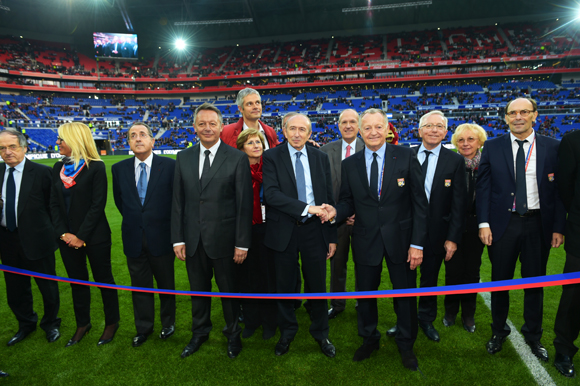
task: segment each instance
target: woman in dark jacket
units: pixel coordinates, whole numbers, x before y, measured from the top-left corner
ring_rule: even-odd
[[[65,158],[54,165],[52,176],[51,213],[54,227],[60,239],[59,246],[61,254],[67,273],[70,278],[88,281],[89,277],[86,261],[88,256],[94,280],[101,283],[114,284],[111,266],[111,232],[105,214],[105,208],[107,196],[107,179],[105,166],[99,156],[89,128],[81,123],[67,123],[59,127],[57,143],[60,152]],[[79,342],[91,330],[90,305],[90,286],[71,284],[77,330],[65,347],[71,346]],[[104,288],[100,288],[104,309],[106,327],[97,345],[101,345],[111,342],[119,326],[119,307],[117,290]]]
[[[484,246],[478,235],[479,230],[476,216],[475,189],[479,164],[481,156],[481,148],[487,138],[485,130],[477,124],[462,124],[456,128],[451,140],[453,145],[457,148],[459,153],[465,158],[467,187],[465,230],[453,258],[445,262],[446,266],[445,280],[447,285],[454,285],[478,283],[480,279],[481,256]],[[477,293],[467,294],[446,295],[444,303],[446,312],[443,322],[448,327],[454,324],[461,305],[463,328],[472,334],[475,330],[475,323],[474,318],[476,306]]]

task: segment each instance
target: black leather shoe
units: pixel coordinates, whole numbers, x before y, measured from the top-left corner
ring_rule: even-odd
[[[21,341],[25,339],[28,335],[36,330],[36,326],[34,329],[19,329],[15,335],[7,342],[7,346],[12,346]]]
[[[134,347],[138,347],[140,346],[147,341],[148,337],[149,334],[138,334],[133,338],[132,345]]]
[[[339,314],[343,312],[345,310],[337,310],[334,308],[330,308],[328,311],[328,320],[336,318]]]
[[[440,341],[440,337],[438,331],[436,330],[431,322],[419,322],[419,325],[425,334],[428,338],[429,339],[438,342]]]
[[[446,327],[450,327],[454,325],[455,325],[455,321],[456,317],[454,316],[445,315],[443,319],[443,325]]]
[[[545,362],[549,361],[548,353],[545,347],[541,344],[539,340],[535,341],[533,341],[526,339],[526,344],[530,347],[533,354],[539,359]]]
[[[175,331],[175,325],[172,325],[168,327],[164,327],[161,331],[159,338],[164,339],[166,339],[173,335]]]
[[[80,342],[84,336],[88,334],[92,327],[93,326],[90,322],[87,326],[79,328],[77,328],[77,332],[80,333],[79,337],[76,341],[74,336],[77,336],[77,333],[69,340],[65,346],[65,347],[69,347],[76,344]],[[83,330],[84,328],[84,331],[80,331]]]
[[[575,377],[575,372],[573,363],[571,357],[563,354],[556,353],[555,362],[554,360],[554,365],[563,376],[571,378]]]
[[[208,340],[208,336],[200,336],[196,337],[192,337],[192,338],[187,346],[186,346],[181,354],[181,358],[185,358],[198,351],[202,344]]]
[[[463,327],[466,331],[470,333],[474,333],[476,328],[473,318],[468,319],[466,318],[462,318]]]
[[[48,342],[51,343],[52,343],[59,339],[61,335],[59,330],[57,327],[46,332],[46,337]]]
[[[242,349],[242,344],[241,340],[239,336],[234,337],[236,338],[228,339],[227,350],[228,357],[233,359],[237,357],[241,351]]]
[[[507,337],[496,336],[498,335],[493,335],[491,339],[487,342],[486,346],[488,353],[493,354],[494,354],[502,350],[502,346],[506,338]]]
[[[322,340],[316,340],[320,347],[323,354],[330,358],[334,358],[336,354],[336,350],[334,345],[328,340],[330,339],[324,339]]]
[[[402,360],[402,363],[404,367],[413,371],[417,371],[418,367],[418,361],[413,351],[413,350],[402,351],[400,350],[399,349]]]
[[[0,378],[8,377],[9,375],[9,374],[1,370],[0,371]]]
[[[276,356],[280,356],[285,354],[289,351],[290,343],[291,343],[293,339],[281,338],[280,338],[275,347],[275,354]]]
[[[370,358],[372,352],[379,349],[379,341],[376,341],[378,342],[368,344],[364,344],[359,347],[356,351],[354,355],[353,360],[355,362],[357,362]]]
[[[399,330],[398,327],[398,325],[396,325],[386,331],[386,335],[391,337],[395,337],[397,334]]]
[[[116,333],[119,328],[119,322],[115,323],[113,333],[111,337],[106,339],[103,338],[108,326],[105,327],[105,330],[102,335],[97,344],[99,346],[101,346],[110,343],[113,339]]]

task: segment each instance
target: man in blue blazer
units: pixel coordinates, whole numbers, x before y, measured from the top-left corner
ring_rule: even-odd
[[[523,278],[545,275],[547,262],[551,247],[557,248],[562,244],[566,218],[565,209],[558,192],[555,177],[558,171],[558,153],[559,141],[534,133],[533,125],[538,115],[536,102],[530,98],[519,98],[507,103],[505,111],[505,119],[511,133],[486,142],[482,155],[476,189],[477,212],[480,239],[487,246],[492,266],[492,281],[513,279],[518,256],[521,263],[521,273]],[[543,288],[525,289],[524,306],[524,324],[521,331],[535,356],[544,361],[548,361],[548,352],[540,342],[542,334]],[[492,292],[492,337],[487,344],[488,353],[493,354],[500,351],[510,329],[506,323],[509,309],[509,291]]]
[[[157,282],[158,289],[175,289],[174,268],[175,257],[170,237],[172,200],[175,163],[173,159],[158,156],[153,153],[154,139],[150,128],[145,124],[139,122],[130,127],[128,133],[129,143],[135,157],[117,163],[112,167],[114,199],[117,207],[123,217],[122,234],[124,249],[133,286],[153,288],[153,277]],[[134,347],[142,346],[154,329],[154,295],[150,293],[132,292],[135,322],[137,333],[132,342]],[[162,327],[160,338],[165,340],[175,332],[175,295],[159,295]]]

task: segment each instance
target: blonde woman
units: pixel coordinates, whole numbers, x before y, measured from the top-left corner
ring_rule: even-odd
[[[94,280],[102,283],[115,284],[111,268],[111,232],[105,214],[105,208],[107,196],[107,179],[105,166],[98,154],[90,129],[82,123],[67,123],[59,127],[57,143],[60,152],[65,158],[54,165],[52,176],[51,212],[54,227],[60,239],[59,246],[62,258],[69,277],[74,279],[89,280],[86,259],[88,257]],[[65,347],[77,344],[91,330],[90,307],[90,286],[71,284],[77,328],[76,332]],[[106,327],[97,345],[101,345],[111,342],[119,326],[119,307],[117,291],[113,289],[100,288],[104,310]]]

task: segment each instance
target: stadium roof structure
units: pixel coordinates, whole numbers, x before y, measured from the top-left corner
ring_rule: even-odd
[[[269,41],[291,36],[301,38],[321,37],[325,34],[358,35],[382,33],[389,28],[401,31],[436,27],[440,23],[442,27],[446,25],[465,26],[472,24],[520,20],[525,21],[548,19],[554,17],[566,17],[571,20],[577,17],[578,2],[571,0],[510,0],[462,1],[458,0],[236,0],[26,0],[0,0],[0,24],[2,32],[12,31],[16,36],[27,33],[69,36],[77,43],[88,40],[92,32],[137,33],[140,37],[140,48],[152,49],[163,41],[183,37],[203,46],[249,41]],[[190,22],[235,20],[246,22],[203,24]]]

